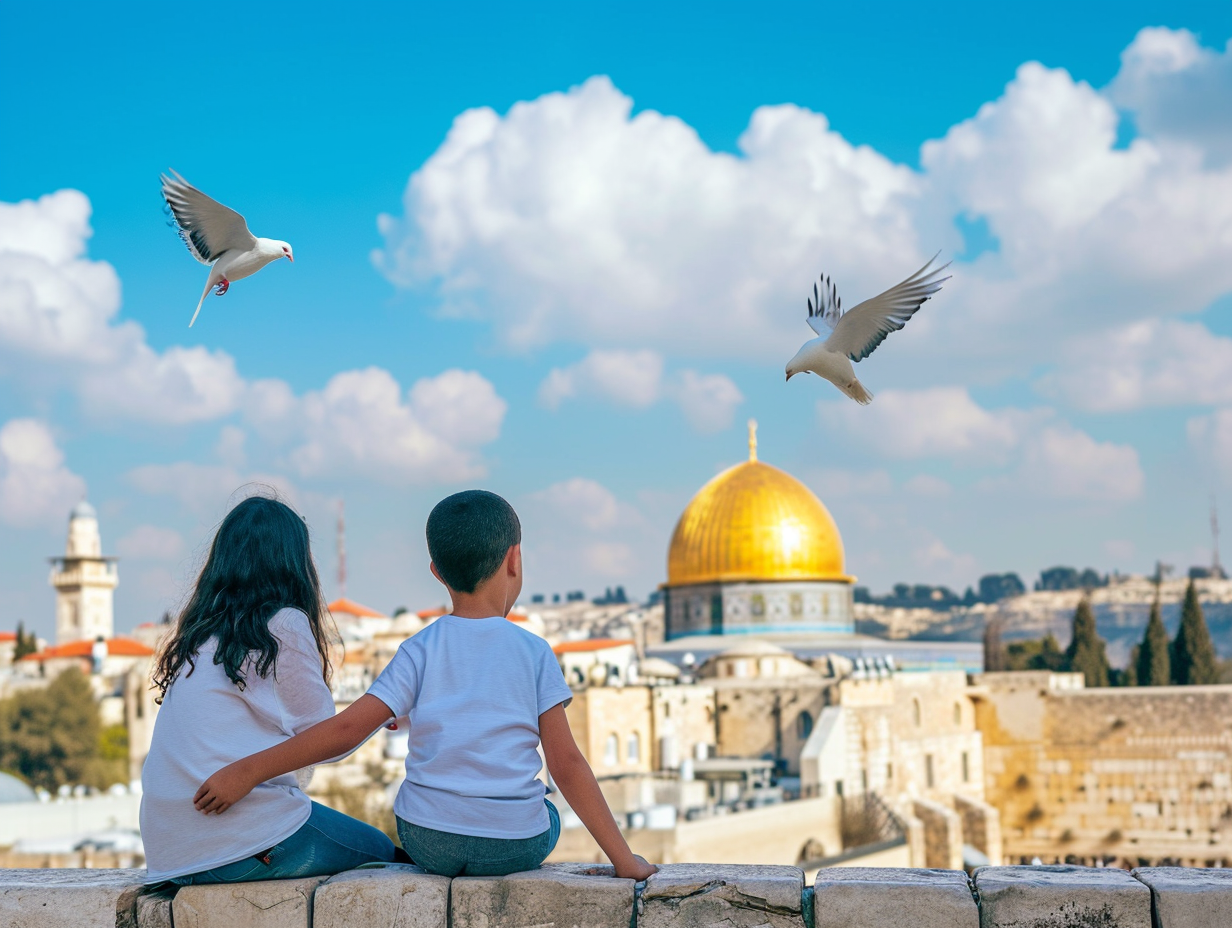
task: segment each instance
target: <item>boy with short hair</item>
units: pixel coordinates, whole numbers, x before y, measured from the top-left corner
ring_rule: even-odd
[[[553,781],[615,867],[615,876],[643,880],[657,869],[630,851],[569,728],[564,709],[572,695],[547,643],[506,620],[522,589],[521,532],[516,513],[504,499],[488,491],[470,490],[443,499],[428,516],[427,537],[432,572],[449,590],[453,611],[406,641],[366,694],[339,714],[278,745],[224,767],[204,782],[193,800],[197,810],[221,814],[263,781],[349,753],[391,718],[410,717],[411,731],[405,778],[394,804],[402,847],[422,868],[445,875],[500,875],[538,867],[555,846],[560,830],[559,816],[538,779],[540,742]]]

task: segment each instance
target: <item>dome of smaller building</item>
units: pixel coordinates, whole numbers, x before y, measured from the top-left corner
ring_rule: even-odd
[[[93,506],[83,499],[72,510],[70,514],[70,521],[84,518],[97,519],[97,512]]]
[[[37,797],[33,789],[19,779],[9,774],[0,772],[0,804],[37,801]]]

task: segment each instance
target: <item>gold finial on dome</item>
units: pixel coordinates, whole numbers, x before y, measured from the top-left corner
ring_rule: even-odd
[[[754,463],[758,461],[757,452],[757,431],[758,425],[757,420],[752,418],[748,420],[749,462]]]

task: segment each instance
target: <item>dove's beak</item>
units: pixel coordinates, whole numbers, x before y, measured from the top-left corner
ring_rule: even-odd
[[[288,260],[294,263],[294,259],[292,255],[290,254],[285,255],[288,259]]]
[[[786,375],[786,381],[789,381],[794,372],[787,372]]]

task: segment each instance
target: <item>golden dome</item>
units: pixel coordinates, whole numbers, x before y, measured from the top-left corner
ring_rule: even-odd
[[[711,582],[809,580],[851,582],[855,579],[845,574],[843,543],[833,518],[815,494],[793,476],[757,460],[755,422],[750,422],[749,460],[728,469],[710,480],[688,504],[675,529],[669,549],[667,585],[672,587]]]

